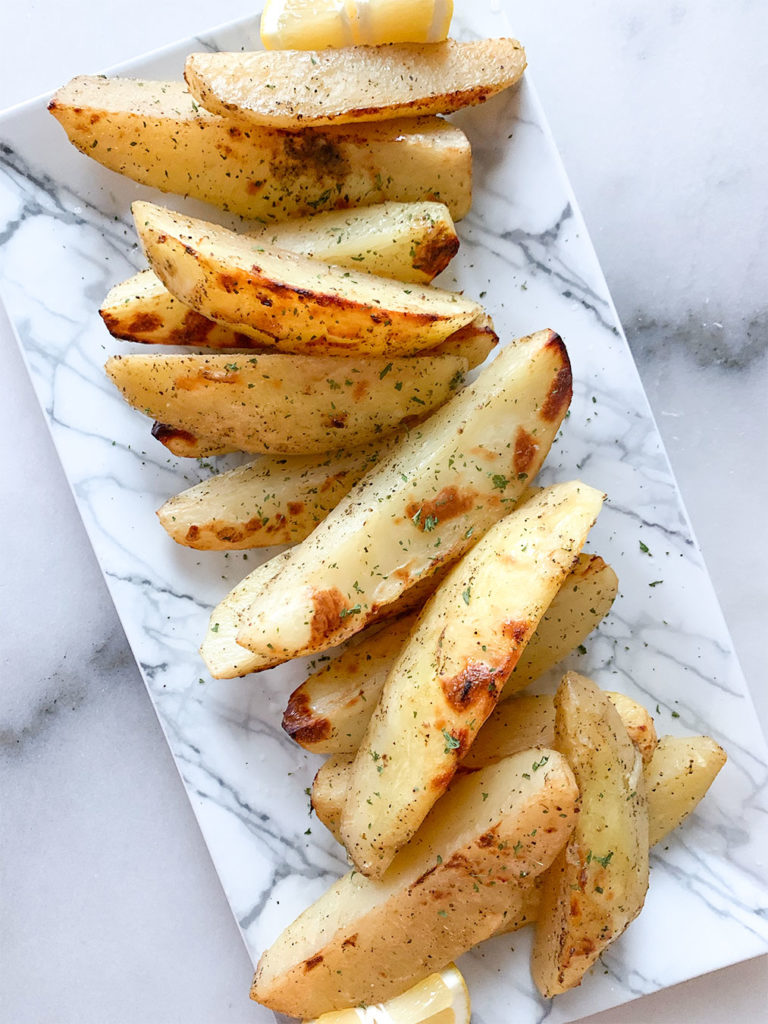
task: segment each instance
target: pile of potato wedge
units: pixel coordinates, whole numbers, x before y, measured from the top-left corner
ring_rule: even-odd
[[[533,978],[547,998],[574,986],[641,910],[647,889],[649,850],[694,809],[726,759],[709,737],[657,739],[651,715],[628,698],[568,671],[553,696],[520,695],[596,629],[617,595],[617,576],[603,558],[582,550],[606,495],[579,481],[532,486],[572,401],[571,367],[564,341],[551,329],[515,339],[467,384],[498,343],[492,320],[478,301],[431,285],[460,248],[454,225],[471,203],[471,154],[465,134],[441,116],[492,96],[520,80],[526,59],[519,42],[501,39],[304,51],[191,55],[183,83],[79,77],[56,93],[49,108],[81,152],[145,185],[199,199],[245,220],[237,231],[142,200],[131,209],[148,268],[111,289],[99,312],[113,337],[157,348],[110,357],[105,370],[128,403],[153,420],[152,435],[181,457],[253,452],[259,458],[171,497],[157,514],[172,540],[201,551],[291,545],[248,575],[214,610],[200,653],[214,678],[235,678],[308,655],[323,655],[324,664],[288,696],[282,726],[304,749],[328,756],[311,789],[314,812],[346,849],[354,867],[280,936],[259,963],[251,995],[274,1010],[304,1018],[396,995],[490,936],[534,924]]]

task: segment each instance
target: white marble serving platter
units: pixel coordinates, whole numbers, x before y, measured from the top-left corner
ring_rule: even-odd
[[[569,346],[576,384],[570,416],[547,464],[545,480],[580,478],[606,491],[610,498],[588,545],[614,565],[621,580],[620,596],[607,620],[569,664],[640,700],[655,712],[659,733],[710,733],[728,750],[729,761],[702,807],[654,856],[646,910],[576,991],[549,1003],[538,999],[530,980],[525,932],[493,941],[463,959],[477,1022],[568,1021],[765,951],[768,945],[764,855],[768,845],[765,746],[715,598],[595,256],[529,78],[520,89],[456,118],[473,140],[476,194],[472,213],[459,226],[463,248],[443,283],[483,298],[504,341],[545,326],[556,328]],[[254,961],[279,930],[346,868],[339,848],[309,813],[306,791],[319,762],[286,739],[279,725],[286,694],[302,676],[301,664],[238,681],[211,681],[196,653],[210,609],[263,555],[196,553],[171,544],[152,514],[165,498],[210,472],[206,467],[173,458],[149,436],[148,421],[125,406],[102,372],[106,355],[129,348],[110,339],[95,311],[109,287],[141,265],[128,208],[132,198],[160,198],[78,155],[40,101],[13,111],[0,122],[0,270],[2,294],[78,506],[248,950]],[[122,73],[159,77],[179,76],[186,53],[205,46],[232,49],[257,45],[254,21],[190,40],[119,69]],[[479,3],[470,23],[457,22],[457,35],[506,34],[502,16]],[[209,209],[169,196],[161,202],[206,216]],[[254,1020],[272,1020],[271,1013],[254,1006]]]

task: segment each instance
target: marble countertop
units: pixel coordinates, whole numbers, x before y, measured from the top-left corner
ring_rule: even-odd
[[[215,1024],[253,1019],[246,991],[252,970],[113,608],[6,321],[0,321],[5,360],[0,417],[15,446],[0,496],[4,536],[0,606],[6,626],[2,648],[3,695],[0,728],[5,816],[0,839],[4,925],[0,1020],[17,1021]],[[768,12],[760,0],[745,2],[726,16],[714,1],[620,5],[593,1],[510,4],[512,24],[528,48],[530,66],[625,328],[764,726],[768,728],[768,697],[761,686],[765,659],[766,553],[750,542],[763,523],[768,484],[766,465],[768,365],[765,296],[768,140],[753,128],[766,78]],[[95,71],[250,11],[246,4],[225,0],[212,15],[200,1],[189,0],[182,14],[141,1],[111,9],[80,0],[61,8],[47,0],[0,13],[4,39],[18,41],[0,67],[0,101],[4,108],[56,87],[76,73]],[[759,1020],[768,998],[767,962],[763,957],[590,1018],[607,1023]]]

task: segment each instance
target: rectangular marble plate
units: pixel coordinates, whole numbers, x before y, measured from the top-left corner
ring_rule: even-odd
[[[545,326],[555,328],[567,342],[576,381],[572,410],[543,477],[548,481],[580,477],[610,496],[589,544],[618,570],[622,591],[608,619],[567,664],[633,696],[655,712],[659,733],[710,733],[728,750],[729,761],[704,804],[675,836],[654,852],[650,892],[643,915],[603,957],[581,988],[550,1003],[540,1000],[529,978],[527,933],[496,939],[462,959],[477,1022],[567,1021],[760,953],[768,947],[767,901],[760,863],[768,844],[765,746],[716,601],[601,272],[528,75],[521,88],[457,118],[472,140],[475,156],[475,198],[472,212],[459,226],[463,247],[444,283],[485,299],[503,341]],[[344,856],[323,828],[310,816],[306,792],[320,761],[295,747],[279,727],[286,695],[303,676],[300,663],[239,681],[210,681],[196,652],[211,608],[264,555],[199,553],[171,544],[153,515],[164,499],[208,474],[208,468],[173,458],[149,436],[149,421],[125,405],[102,371],[107,354],[128,349],[108,336],[96,311],[108,288],[141,266],[128,204],[140,196],[206,216],[208,207],[154,193],[99,167],[73,150],[41,100],[10,112],[0,121],[0,266],[2,294],[74,495],[253,962],[282,928],[345,868]],[[178,77],[186,53],[203,47],[237,49],[258,45],[254,21],[185,42],[116,70],[141,77]],[[478,4],[470,24],[457,20],[458,36],[510,34],[502,15]],[[254,1020],[271,1020],[273,1015],[254,1006]]]

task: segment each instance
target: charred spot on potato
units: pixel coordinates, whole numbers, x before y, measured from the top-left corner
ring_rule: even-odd
[[[519,426],[515,436],[515,442],[513,462],[515,471],[518,474],[526,473],[530,468],[538,452],[539,447],[532,435],[521,426]]]
[[[310,129],[300,133],[285,131],[280,133],[282,140],[282,153],[271,161],[270,169],[274,178],[292,181],[298,175],[313,174],[319,181],[326,178],[334,182],[346,178],[350,171],[349,161],[344,155],[340,146],[335,143],[332,136],[325,132]],[[316,207],[327,205],[334,191],[330,188],[316,200]]]
[[[245,534],[243,530],[233,525],[228,525],[216,529],[215,532],[217,537],[222,541],[228,543],[237,543],[244,539]]]
[[[304,961],[303,968],[305,973],[307,973],[322,963],[324,958],[321,954],[318,954]]]
[[[238,277],[224,273],[220,273],[218,276],[220,284],[224,291],[228,293],[236,292],[240,283]]]
[[[179,328],[174,332],[173,337],[178,340],[178,344],[203,345],[215,324],[196,311],[190,309],[185,314]]]
[[[572,374],[569,360],[564,344],[558,335],[554,334],[545,347],[554,347],[557,351],[562,360],[563,364],[554,377],[547,396],[540,411],[541,418],[549,422],[554,422],[564,411],[572,399]]]
[[[448,703],[455,709],[464,711],[471,707],[482,716],[487,716],[495,706],[500,690],[498,669],[490,668],[488,664],[481,662],[468,662],[465,668],[454,677],[441,679],[441,687]]]
[[[326,418],[326,425],[333,428],[343,428],[346,424],[348,417],[348,413],[339,411]]]
[[[531,631],[531,623],[524,620],[509,620],[503,624],[502,631],[503,635],[511,640],[516,644],[520,644],[525,641]]]
[[[288,501],[288,511],[291,515],[296,516],[300,514],[304,509],[304,503],[296,501]]]
[[[311,623],[311,637],[313,642],[323,640],[340,628],[342,621],[342,611],[346,610],[346,600],[338,589],[334,587],[329,589],[315,590],[312,596],[313,612]]]
[[[303,690],[299,688],[291,694],[282,718],[282,729],[300,745],[315,743],[328,738],[331,733],[331,722],[325,718],[321,718],[314,714],[310,699]]]
[[[353,948],[357,945],[358,933],[356,933],[342,941],[342,949]]]
[[[443,231],[435,237],[429,238],[415,246],[411,262],[414,268],[435,275],[445,268],[459,249],[459,239],[455,234]]]
[[[476,841],[476,845],[481,848],[488,848],[497,845],[498,839],[497,828],[492,828],[478,837]]]
[[[187,542],[193,542],[199,539],[200,534],[200,530],[197,525],[193,525],[188,528],[186,535]]]
[[[442,488],[435,498],[425,500],[421,502],[410,502],[406,509],[407,515],[422,532],[432,529],[439,523],[458,517],[472,509],[477,498],[477,492],[473,490],[469,491],[463,491],[453,486]]]
[[[167,447],[183,445],[196,446],[198,442],[198,438],[191,432],[165,424],[156,421],[151,428],[151,435]]]
[[[139,312],[133,316],[126,326],[127,331],[135,334],[152,332],[163,326],[163,318],[157,314],[149,312]]]

